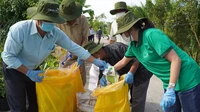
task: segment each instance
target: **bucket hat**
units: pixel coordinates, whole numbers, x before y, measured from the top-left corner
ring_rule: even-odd
[[[32,18],[34,15],[37,9],[37,7],[29,7],[27,10],[27,16],[28,18]]]
[[[59,15],[59,5],[56,1],[55,3],[55,0],[40,0],[37,6],[37,8],[31,7],[31,9],[29,10],[28,8],[27,10],[27,13],[31,13],[29,12],[28,11],[31,11],[36,10],[34,13],[35,14],[29,15],[32,16],[32,19],[37,20],[44,20],[49,21],[55,23],[61,23],[59,24],[66,22],[66,20]]]
[[[114,9],[112,10],[110,10],[110,14],[115,15],[117,12],[117,10],[122,10],[120,9],[128,11],[127,6],[125,2],[117,2],[116,4],[115,2]]]
[[[85,46],[84,44],[84,48],[88,50],[90,54],[93,54],[100,50],[103,46],[103,44],[97,44],[92,41],[89,41]]]
[[[79,17],[80,17],[80,16],[82,13],[82,5],[80,3],[76,2],[73,0],[63,0],[60,5],[60,15],[66,19],[68,21],[74,20],[75,19]]]
[[[128,11],[128,12],[120,17],[116,20],[118,25],[118,30],[114,35],[120,34],[126,32],[128,30],[140,20],[145,19],[147,18],[139,18],[134,15],[131,11]]]

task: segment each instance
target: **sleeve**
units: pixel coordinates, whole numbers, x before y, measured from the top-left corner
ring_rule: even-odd
[[[85,60],[91,56],[91,54],[86,50],[82,47],[72,41],[63,31],[59,30],[60,35],[59,33],[58,38],[58,40],[57,38],[56,44],[60,46],[73,54],[84,60]]]
[[[15,69],[19,68],[22,64],[22,63],[17,57],[17,56],[21,50],[23,46],[22,47],[23,41],[23,34],[21,33],[22,31],[23,33],[22,28],[10,28],[9,32],[8,33],[6,41],[4,46],[4,50],[1,55],[1,56],[3,60],[8,66],[8,68],[12,68]]]
[[[84,40],[82,41],[84,41],[89,38],[88,37],[90,34],[89,25],[87,20],[85,16],[83,14],[81,17],[82,21],[81,19],[82,23],[82,35]]]
[[[114,31],[114,27],[115,21],[113,21],[112,25],[111,23],[110,36],[110,40],[116,40],[116,38],[117,37],[113,36],[115,32]]]
[[[172,42],[168,37],[168,36],[161,31],[159,30],[153,30],[155,31],[151,32],[147,39],[149,39],[149,43],[151,47],[152,46],[155,50],[159,56],[163,57],[173,48],[172,46]]]
[[[131,42],[128,46],[128,48],[125,54],[125,57],[130,58],[134,58],[135,56],[133,52],[132,51],[132,46],[133,42]]]

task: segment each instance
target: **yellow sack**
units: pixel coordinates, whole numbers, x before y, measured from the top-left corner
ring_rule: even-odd
[[[97,100],[96,104],[94,108],[94,112],[126,112],[130,112],[130,104],[128,98],[128,84],[124,85],[124,80],[121,80],[121,81],[107,86],[102,88],[98,88],[93,91],[93,96],[97,96]]]
[[[45,71],[45,73],[39,75],[44,75],[44,78],[42,82],[40,83],[36,83],[37,100],[38,104],[38,108],[39,112],[75,112],[76,110],[76,93],[79,92],[85,92],[84,89],[81,78],[80,72],[76,64],[74,64],[70,67],[72,68],[62,69],[52,69]]]

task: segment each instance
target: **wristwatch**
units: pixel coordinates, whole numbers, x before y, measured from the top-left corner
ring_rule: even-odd
[[[168,89],[169,88],[175,88],[175,84],[173,83],[169,83]]]

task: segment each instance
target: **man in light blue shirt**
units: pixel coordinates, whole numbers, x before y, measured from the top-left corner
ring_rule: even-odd
[[[106,62],[96,59],[90,55],[90,53],[69,39],[67,35],[55,26],[55,23],[64,23],[66,20],[59,16],[59,4],[53,0],[41,0],[38,4],[37,11],[33,15],[32,20],[27,20],[18,22],[10,27],[4,47],[4,51],[2,52],[1,56],[3,60],[3,71],[5,79],[6,94],[10,109],[14,112],[15,111],[26,112],[24,111],[33,112],[38,112],[37,104],[35,86],[35,82],[41,82],[44,76],[39,76],[37,75],[43,72],[37,68],[48,56],[54,48],[55,43],[56,44],[64,48],[69,51],[74,55],[76,55],[83,60],[85,60],[94,64],[103,69],[107,67]],[[26,110],[26,95],[28,99],[29,106],[28,110]]]

